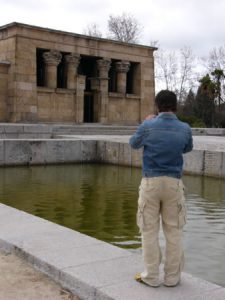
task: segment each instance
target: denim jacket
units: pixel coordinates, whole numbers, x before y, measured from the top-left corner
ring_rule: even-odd
[[[129,142],[132,148],[137,149],[143,147],[143,161],[142,172],[144,177],[148,177],[167,176],[177,178],[181,178],[183,165],[183,155],[181,154],[191,151],[193,147],[192,134],[191,129],[188,124],[180,121],[175,114],[164,112],[166,113],[161,113],[156,117],[150,120],[145,120],[138,128],[135,134],[131,137]]]

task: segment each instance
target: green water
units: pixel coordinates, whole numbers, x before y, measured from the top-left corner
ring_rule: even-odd
[[[7,168],[0,168],[0,202],[14,207],[97,238],[136,252],[140,252],[141,242],[140,236],[136,225],[137,193],[141,177],[141,169],[104,165],[85,165],[44,166]],[[185,227],[184,244],[186,259],[185,271],[218,284],[225,286],[225,181],[217,179],[195,176],[184,176],[184,181],[186,188],[186,193],[188,213],[188,222]],[[164,238],[160,231],[160,243],[164,248]]]

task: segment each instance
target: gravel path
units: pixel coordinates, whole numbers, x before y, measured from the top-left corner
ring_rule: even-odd
[[[63,289],[53,281],[46,276],[34,269],[24,261],[13,254],[6,254],[0,250],[0,299],[3,300],[69,300],[80,300],[69,292]]]

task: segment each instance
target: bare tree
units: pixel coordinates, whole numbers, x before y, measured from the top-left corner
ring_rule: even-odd
[[[83,34],[94,37],[98,37],[100,38],[102,37],[102,33],[99,28],[98,24],[94,23],[90,23],[92,24],[87,25],[86,29],[83,30]]]
[[[207,63],[207,67],[208,71],[212,72],[213,71],[216,69],[219,69],[225,71],[225,45],[222,46],[213,48],[209,53],[208,57],[207,58],[203,58]]]
[[[108,27],[109,35],[108,37],[122,42],[133,43],[137,43],[140,36],[141,31],[142,27],[138,21],[133,16],[129,14],[124,13],[120,16],[114,16],[110,15],[108,21]]]
[[[186,97],[188,92],[194,85],[193,70],[195,57],[194,56],[191,48],[186,46],[184,46],[180,51],[180,74],[178,90],[178,99],[181,101]]]
[[[176,88],[176,81],[178,68],[178,64],[177,57],[174,51],[170,51],[162,49],[155,53],[155,74],[156,80],[161,89],[162,88],[163,88],[171,90],[175,90]]]
[[[187,95],[189,90],[194,86],[195,82],[197,82],[197,75],[195,76],[194,66],[195,58],[190,47],[185,46],[179,51],[160,50],[156,52],[155,59],[155,69],[156,87],[165,88],[174,91],[177,95],[179,101],[182,102]]]
[[[149,46],[159,48],[160,44],[159,46],[159,41],[157,40],[150,40]]]

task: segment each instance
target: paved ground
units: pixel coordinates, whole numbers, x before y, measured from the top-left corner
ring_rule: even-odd
[[[199,150],[220,151],[225,152],[225,137],[215,136],[193,136],[194,148],[194,149]],[[130,137],[126,135],[122,136],[118,136],[110,135],[112,136],[102,135],[60,135],[57,137],[67,139],[92,140],[103,140],[117,142],[128,142]]]
[[[11,253],[17,253],[29,262],[56,280],[83,299],[94,300],[161,300],[225,300],[225,288],[205,281],[185,273],[182,274],[181,284],[175,288],[167,288],[162,285],[157,289],[151,288],[135,281],[134,274],[143,269],[142,259],[139,255],[87,236],[80,233],[7,206],[0,203],[0,248]],[[0,264],[0,278],[0,300],[60,300],[72,299],[70,294],[63,294],[60,288],[40,274],[36,275],[31,268],[19,260],[19,268],[16,261],[4,268]],[[25,273],[20,267],[25,265]]]
[[[0,251],[0,299],[3,300],[64,300],[80,300],[74,296],[70,293],[68,291],[64,290],[53,281],[41,273],[35,270],[23,260],[19,258],[13,254],[6,254]]]
[[[205,150],[216,151],[220,151],[225,152],[225,137],[213,136],[195,136],[193,137],[194,141],[194,148],[197,150]]]

